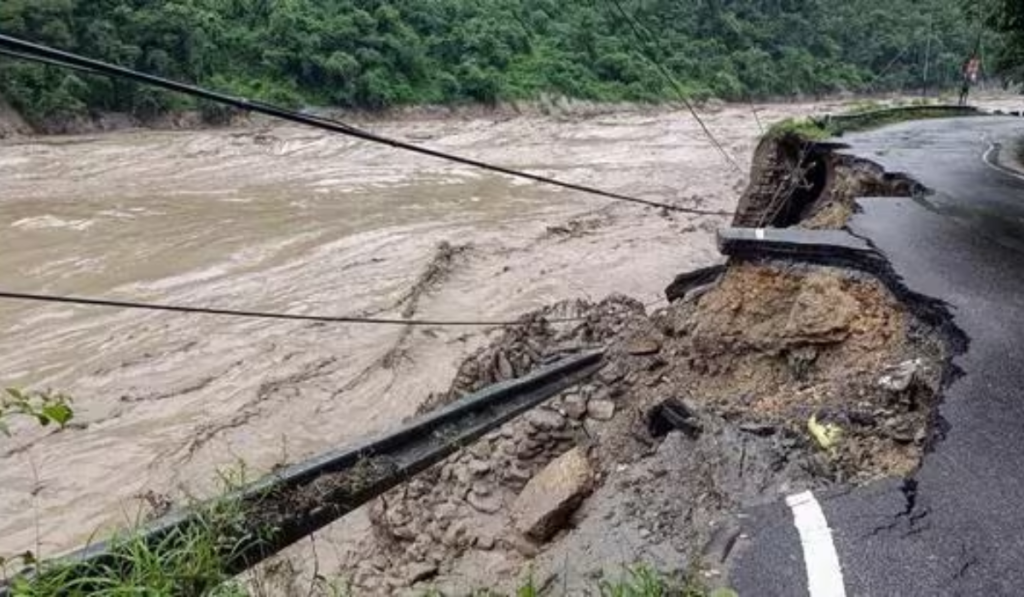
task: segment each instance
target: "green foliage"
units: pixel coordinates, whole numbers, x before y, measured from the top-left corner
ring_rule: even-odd
[[[15,416],[22,416],[35,418],[42,427],[53,425],[63,428],[72,420],[74,413],[70,405],[71,401],[70,397],[62,394],[48,391],[24,391],[14,388],[8,388],[0,392],[0,434],[9,435],[10,431],[6,421]]]
[[[650,567],[643,565],[639,565],[628,569],[620,578],[613,580],[602,580],[599,586],[601,597],[708,597],[709,593],[701,584],[692,579],[679,580],[665,575]]]
[[[0,561],[0,565],[18,563],[36,568],[36,574],[15,577],[11,586],[12,597],[49,597],[56,594],[71,597],[119,597],[127,595],[173,595],[215,597],[246,597],[250,594],[225,572],[228,563],[244,547],[262,539],[247,533],[246,513],[239,502],[225,499],[196,507],[197,513],[192,524],[176,527],[155,542],[150,542],[136,532],[129,532],[112,540],[109,550],[110,557],[86,569],[58,560],[54,562],[36,562],[34,554],[29,553],[9,562]]]
[[[800,94],[899,89],[921,85],[924,61],[929,59],[933,87],[955,86],[960,65],[974,44],[976,27],[965,18],[961,0],[875,0],[776,2],[737,0],[682,2],[675,0],[621,0],[627,13],[635,14],[650,44],[644,47],[627,21],[605,0],[290,0],[284,3],[267,0],[5,0],[0,3],[0,31],[157,74],[213,86],[221,90],[294,107],[313,104],[380,109],[410,103],[492,102],[536,97],[544,92],[594,100],[660,101],[674,99],[674,91],[643,53],[648,52],[668,67],[694,100],[714,96],[732,100]],[[120,82],[0,58],[0,90],[27,117],[35,122],[79,118],[94,110],[127,112],[144,117],[194,105],[180,98]],[[226,114],[201,107],[214,120],[225,120]]]
[[[972,0],[965,3],[964,8],[977,22],[985,24],[1002,34],[1002,43],[996,45],[994,68],[1005,76],[1017,83],[1024,83],[1024,4],[1018,0]]]
[[[780,137],[788,135],[795,135],[807,140],[823,140],[833,136],[835,132],[816,119],[800,118],[789,118],[773,125],[768,132],[768,136],[773,137]]]

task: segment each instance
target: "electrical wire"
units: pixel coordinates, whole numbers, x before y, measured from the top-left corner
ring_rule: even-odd
[[[635,17],[627,12],[618,0],[607,0],[627,23],[636,39],[641,45],[639,53],[653,65],[670,85],[680,100],[696,121],[705,135],[721,155],[737,170],[743,172],[743,168],[739,164],[728,152],[700,116],[688,98],[685,91],[679,82],[657,58],[651,50],[652,44],[656,47],[656,43],[649,31],[644,31],[643,25],[638,22]]]
[[[106,76],[130,80],[248,111],[260,113],[287,121],[310,126],[407,151],[506,175],[615,200],[659,208],[665,210],[696,215],[731,217],[732,212],[682,207],[652,200],[643,199],[521,171],[443,152],[375,134],[335,120],[300,113],[262,102],[231,96],[226,94],[152,75],[0,34],[0,52],[10,57],[62,66],[74,67]]]
[[[0,291],[0,299],[57,304],[65,304],[117,309],[171,312],[182,314],[207,315],[254,319],[298,321],[363,325],[415,326],[419,327],[479,327],[524,326],[534,325],[535,321],[527,320],[505,321],[441,320],[340,316],[307,315],[198,307],[81,297]],[[543,318],[547,323],[569,323],[587,320],[587,316],[551,319]]]

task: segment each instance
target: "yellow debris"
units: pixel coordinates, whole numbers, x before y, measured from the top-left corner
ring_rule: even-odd
[[[843,432],[842,428],[837,425],[829,423],[822,424],[817,421],[817,415],[812,415],[808,422],[808,428],[812,436],[821,448],[826,450],[830,450],[834,449],[840,440]]]

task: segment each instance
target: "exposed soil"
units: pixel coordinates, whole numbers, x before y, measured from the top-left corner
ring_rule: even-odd
[[[643,560],[664,569],[714,571],[704,552],[740,508],[796,491],[911,472],[938,429],[931,412],[946,365],[946,349],[932,319],[896,299],[892,283],[842,269],[739,261],[692,278],[668,308],[647,314],[648,299],[680,269],[712,265],[715,221],[594,205],[468,172],[394,157],[287,128],[262,133],[236,132],[57,140],[0,148],[0,163],[29,172],[6,189],[14,280],[29,289],[44,272],[57,289],[184,302],[251,301],[278,309],[506,319],[567,296],[599,296],[624,287],[643,297],[561,301],[528,315],[536,324],[474,335],[443,329],[342,330],[320,326],[231,326],[198,329],[193,320],[8,308],[12,332],[33,332],[33,344],[8,347],[4,374],[19,381],[34,370],[48,373],[29,381],[66,388],[79,399],[82,427],[60,434],[27,436],[2,457],[11,483],[0,484],[7,549],[28,545],[34,535],[30,518],[40,518],[49,551],[68,546],[111,519],[116,500],[144,490],[163,508],[166,493],[244,455],[258,472],[387,428],[399,420],[591,346],[607,347],[607,365],[595,379],[495,432],[367,508],[265,566],[281,594],[309,594],[310,576],[351,579],[361,594],[416,592],[432,584],[448,589],[505,588],[531,566],[543,585],[571,587],[615,566]],[[725,174],[712,149],[681,146],[677,120],[615,117],[566,128],[551,122],[415,123],[390,127],[439,146],[616,188],[631,185],[641,195],[728,207],[746,179]],[[762,145],[736,221],[743,225],[842,228],[856,196],[913,193],[919,189],[868,164],[834,160],[827,147]],[[538,472],[572,447],[585,448],[600,481],[562,532],[542,546],[526,540],[512,528],[511,502]],[[745,156],[754,148],[746,114],[726,110],[714,125],[736,127],[732,149]],[[651,176],[693,153],[703,161],[678,168],[688,190],[676,178]],[[649,146],[666,154],[654,162],[622,141],[649,139]],[[841,434],[828,446],[815,436],[811,420]],[[19,459],[43,461],[43,478],[32,480]],[[170,223],[182,224],[187,242],[159,237]],[[566,150],[552,149],[545,126],[561,132]],[[52,512],[87,512],[67,526]],[[73,153],[78,178],[57,167]],[[146,165],[144,185],[128,162]],[[83,485],[97,492],[94,500],[79,499]],[[67,256],[97,253],[90,265]],[[277,169],[294,153],[293,170]],[[305,508],[318,496],[298,496]]]
[[[919,183],[897,173],[887,173],[879,166],[869,161],[835,153],[836,145],[805,140],[794,133],[780,136],[768,136],[763,139],[755,152],[751,174],[751,184],[740,199],[733,225],[741,227],[772,227],[783,228],[793,226],[812,229],[843,229],[855,209],[855,199],[859,197],[909,197],[927,192]]]
[[[923,195],[926,191],[922,185],[902,175],[887,173],[879,166],[869,161],[847,156],[836,156],[833,160],[831,182],[820,198],[809,209],[806,218],[798,224],[805,229],[843,229],[855,211],[855,199],[859,197],[909,197]]]
[[[932,430],[931,411],[945,364],[944,347],[937,333],[904,308],[881,282],[871,277],[836,269],[775,263],[733,263],[713,286],[648,316],[639,302],[615,297],[598,304],[566,302],[536,313],[537,325],[512,329],[464,363],[451,389],[424,406],[429,409],[573,351],[596,345],[609,346],[606,365],[595,379],[511,423],[377,501],[371,509],[373,534],[360,542],[341,563],[341,574],[361,593],[385,594],[434,586],[457,595],[477,587],[506,588],[516,583],[528,563],[542,581],[558,587],[581,587],[600,571],[643,559],[680,571],[709,565],[703,553],[716,532],[730,532],[731,516],[743,507],[803,489],[909,474],[917,465]],[[585,446],[602,482],[564,530],[542,546],[515,531],[511,505],[526,483],[555,458],[575,446]],[[808,426],[812,416],[822,425],[836,425],[843,432],[833,447],[819,446]],[[543,319],[572,314],[587,317],[578,324],[549,324]]]
[[[737,531],[735,517],[742,509],[798,491],[912,474],[930,442],[941,432],[933,413],[948,367],[950,347],[931,305],[907,305],[893,294],[896,282],[845,269],[780,262],[733,261],[723,268],[707,268],[678,278],[668,292],[674,303],[649,315],[642,304],[620,296],[599,303],[567,302],[534,313],[535,325],[511,329],[463,363],[449,391],[433,395],[420,410],[430,410],[490,384],[517,376],[566,353],[605,345],[606,365],[594,379],[492,433],[473,446],[377,501],[370,510],[372,532],[342,558],[340,572],[360,592],[391,594],[434,587],[455,595],[481,587],[509,589],[529,566],[543,586],[575,594],[611,567],[643,561],[680,573],[700,572],[710,584],[718,583],[717,569]],[[915,182],[887,174],[873,164],[836,157],[828,148],[785,139],[764,142],[757,151],[751,184],[736,215],[739,224],[842,228],[857,196],[907,195],[923,191]],[[524,487],[552,461],[574,447],[583,447],[597,473],[598,487],[552,540],[538,543],[517,531],[514,503]],[[554,237],[586,234],[588,222],[576,221],[547,232]],[[585,317],[578,325],[548,324],[555,315]]]

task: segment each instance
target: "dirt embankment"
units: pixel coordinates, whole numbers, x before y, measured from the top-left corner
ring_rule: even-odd
[[[845,269],[781,262],[736,261],[705,272],[668,307],[649,314],[639,302],[616,296],[599,303],[565,302],[536,313],[536,325],[512,329],[463,363],[449,391],[433,397],[424,408],[434,407],[568,353],[600,346],[607,348],[606,365],[596,378],[509,424],[375,503],[370,511],[373,531],[340,567],[359,593],[398,594],[434,587],[448,594],[463,594],[482,587],[504,591],[530,569],[539,585],[575,594],[615,567],[641,561],[681,575],[697,575],[705,585],[720,584],[723,560],[738,532],[736,515],[745,508],[803,490],[910,475],[942,428],[933,411],[958,342],[935,324],[946,316],[938,307],[900,292],[897,281]],[[758,163],[738,219],[770,224],[781,213],[795,214],[793,225],[842,226],[842,217],[829,218],[864,193],[914,192],[913,182],[888,177],[876,168],[834,157],[827,151],[798,149],[790,156],[822,158],[819,187],[766,176],[765,161]],[[545,320],[567,315],[586,317],[580,324],[548,324]],[[765,145],[759,156],[786,156],[790,148]],[[791,203],[813,192],[798,211]]]

